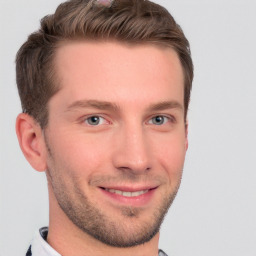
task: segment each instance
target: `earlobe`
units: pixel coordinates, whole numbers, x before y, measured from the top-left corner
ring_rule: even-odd
[[[44,171],[46,168],[46,161],[45,146],[44,139],[41,127],[40,126],[32,117],[27,114],[23,113],[19,114],[16,120],[16,132],[18,139],[20,147],[25,157],[32,167],[38,171]]]

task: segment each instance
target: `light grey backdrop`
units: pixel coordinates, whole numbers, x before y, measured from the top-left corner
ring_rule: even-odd
[[[160,246],[171,256],[256,256],[256,127],[256,23],[256,2],[252,0],[219,0],[215,1],[199,0],[157,0],[156,2],[166,6],[182,27],[190,41],[195,67],[195,77],[189,116],[189,146],[182,185],[178,195],[162,227]],[[47,14],[52,13],[61,0],[0,0],[0,43],[0,109],[1,113],[0,130],[0,169],[0,256],[17,256],[24,255],[35,230],[48,223],[48,204],[46,182],[44,175],[33,170],[24,159],[17,142],[14,128],[16,115],[21,111],[15,84],[15,71],[14,61],[16,52],[29,34],[38,28],[40,18]]]

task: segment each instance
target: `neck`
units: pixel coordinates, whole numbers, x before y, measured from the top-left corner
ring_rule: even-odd
[[[53,194],[49,190],[50,196],[50,205],[49,228],[47,240],[51,247],[55,249],[59,253],[63,256],[87,256],[91,255],[100,256],[106,255],[117,256],[158,256],[158,251],[159,233],[156,234],[149,242],[139,245],[132,247],[122,248],[109,246],[97,240],[81,230],[77,226],[73,224],[59,206]]]

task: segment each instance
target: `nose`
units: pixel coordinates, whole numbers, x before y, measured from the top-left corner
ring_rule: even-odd
[[[116,169],[125,171],[126,170],[135,174],[143,173],[150,170],[152,167],[151,146],[146,134],[146,131],[144,131],[143,127],[138,125],[136,128],[135,126],[121,130],[116,138],[116,140],[113,158],[113,163]]]

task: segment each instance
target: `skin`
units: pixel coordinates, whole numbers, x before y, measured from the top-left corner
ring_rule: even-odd
[[[174,198],[180,183],[185,156],[188,145],[187,138],[187,126],[184,117],[184,84],[182,68],[176,53],[172,49],[151,45],[128,45],[115,42],[91,42],[78,41],[64,43],[58,48],[54,64],[61,88],[49,101],[49,124],[44,130],[28,115],[20,114],[17,119],[16,130],[22,151],[34,169],[47,172],[50,208],[50,217],[48,243],[63,256],[112,255],[157,256],[159,233],[156,229],[156,234],[137,246],[120,246],[121,242],[125,244],[157,228],[168,207]],[[75,219],[85,218],[85,224],[94,223],[98,213],[100,226],[106,229],[106,233],[121,241],[119,246],[112,246],[95,238],[72,220],[72,213]],[[142,195],[133,198],[111,193],[101,188],[132,191],[150,190]],[[88,212],[83,216],[87,209],[93,209],[93,219]],[[114,225],[114,233],[110,227]],[[70,207],[75,208],[69,212]]]

